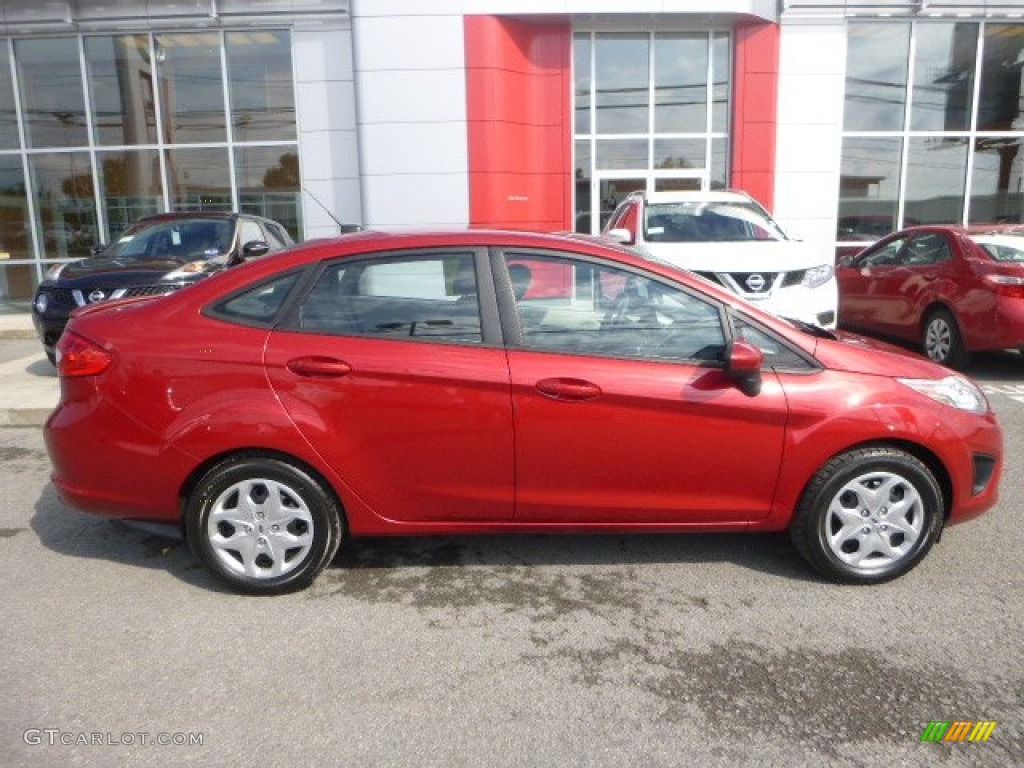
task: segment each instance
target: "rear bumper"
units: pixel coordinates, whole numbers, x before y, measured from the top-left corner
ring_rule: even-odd
[[[58,494],[65,503],[77,509],[111,517],[177,524],[180,515],[179,495],[185,479],[196,462],[179,450],[167,444],[130,414],[112,406],[97,394],[95,382],[91,376],[74,379],[61,378],[61,401],[44,425],[44,438],[53,469],[51,479]],[[104,444],[116,446],[116,450],[103,450],[96,445],[96,424],[103,424]],[[135,478],[129,484],[124,478]]]

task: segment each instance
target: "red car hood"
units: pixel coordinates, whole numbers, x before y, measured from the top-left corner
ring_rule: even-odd
[[[825,365],[831,369],[857,373],[894,377],[941,379],[952,374],[951,370],[903,348],[882,341],[838,330],[836,340],[820,339],[813,354]]]

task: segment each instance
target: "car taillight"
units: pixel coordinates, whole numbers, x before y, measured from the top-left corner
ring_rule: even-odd
[[[106,370],[112,362],[112,357],[106,350],[92,342],[71,332],[65,332],[61,337],[57,346],[57,368],[59,376],[66,377],[77,377],[98,375]]]
[[[995,274],[984,275],[984,279],[993,287],[994,291],[1000,295],[1016,298],[1024,298],[1024,276]]]

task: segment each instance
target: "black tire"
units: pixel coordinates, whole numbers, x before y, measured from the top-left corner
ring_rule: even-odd
[[[47,358],[50,363],[56,368],[57,365],[56,353],[48,350],[44,350]]]
[[[342,537],[343,516],[336,500],[320,481],[299,467],[281,459],[252,455],[239,455],[216,465],[203,476],[188,499],[186,510],[186,531],[191,548],[211,574],[237,591],[252,594],[278,594],[300,590],[308,586],[333,558]]]
[[[937,309],[930,313],[923,324],[922,333],[922,350],[925,355],[936,362],[958,370],[964,368],[970,361],[971,355],[965,348],[958,324],[952,313],[944,309]]]
[[[875,446],[850,451],[833,458],[820,469],[804,491],[790,527],[790,535],[797,550],[819,573],[833,581],[852,584],[874,584],[891,580],[911,570],[928,552],[938,537],[943,521],[943,497],[937,482],[930,470],[918,459],[900,450],[885,446]]]

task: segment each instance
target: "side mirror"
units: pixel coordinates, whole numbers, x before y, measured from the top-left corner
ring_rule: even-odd
[[[725,372],[728,377],[737,383],[738,388],[745,394],[752,397],[760,393],[762,384],[761,369],[764,363],[764,354],[759,348],[741,339],[735,339],[727,350]]]
[[[270,247],[268,243],[264,241],[253,240],[246,243],[242,246],[241,253],[241,258],[243,261],[264,256],[270,251]]]
[[[627,245],[632,245],[635,243],[635,239],[632,233],[628,229],[622,228],[615,228],[608,231],[606,235],[608,238],[616,242]]]
[[[97,256],[104,251],[108,246],[104,243],[100,242],[92,245],[89,250],[89,254],[93,257]]]

